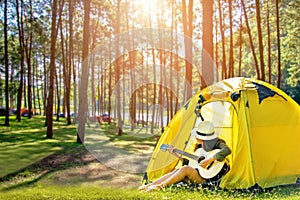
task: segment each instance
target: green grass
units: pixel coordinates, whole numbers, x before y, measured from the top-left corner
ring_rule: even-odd
[[[77,146],[76,139],[76,128],[74,125],[70,126],[66,126],[64,122],[54,122],[55,126],[54,131],[54,135],[53,139],[46,139],[46,128],[44,125],[44,117],[35,117],[30,119],[26,118],[22,118],[22,122],[19,124],[13,115],[10,119],[10,126],[5,126],[1,125],[0,128],[0,178],[8,174],[13,173],[39,160],[56,152],[60,151],[64,148],[71,148]],[[4,118],[0,118],[0,122],[5,120]]]
[[[115,186],[107,181],[107,185],[101,183],[109,180],[109,177],[118,176],[117,172],[109,171],[110,174],[100,177],[96,175],[88,179],[86,174],[92,174],[94,169],[100,166],[97,162],[88,157],[89,153],[84,146],[76,143],[76,129],[75,125],[67,126],[64,121],[58,122],[54,122],[54,139],[46,139],[46,129],[44,126],[44,117],[35,117],[31,119],[23,118],[20,124],[12,117],[10,127],[0,126],[0,199],[111,199],[208,199],[292,199],[300,199],[300,186],[295,186],[277,187],[272,189],[259,192],[239,191],[229,191],[213,188],[183,188],[171,187],[160,191],[148,193],[140,192],[133,188],[127,187],[126,183],[120,186]],[[154,137],[137,137],[136,135],[126,132],[122,137],[117,137],[114,131],[115,129],[114,125],[105,125],[97,128],[99,128],[111,142],[126,150],[135,151],[135,148],[146,147],[152,148],[156,141]],[[4,118],[0,118],[0,123],[4,121]],[[137,174],[136,177],[141,177],[141,174]],[[102,168],[95,172],[101,172]],[[83,158],[89,158],[84,161]]]
[[[26,199],[30,200],[39,199],[111,199],[174,199],[174,200],[181,199],[199,199],[208,200],[215,199],[213,200],[234,199],[243,199],[247,200],[252,199],[289,199],[293,200],[299,199],[299,189],[292,188],[288,189],[275,189],[271,191],[262,193],[253,193],[239,192],[235,191],[231,192],[219,190],[213,190],[209,189],[190,191],[192,190],[174,189],[169,188],[162,191],[147,193],[139,192],[135,190],[118,189],[106,188],[102,188],[94,186],[76,186],[78,187],[70,186],[62,186],[46,185],[36,185],[33,187],[20,188],[16,190],[6,191],[0,193],[0,199]]]

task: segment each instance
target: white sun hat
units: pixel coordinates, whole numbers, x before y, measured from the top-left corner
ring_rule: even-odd
[[[213,123],[212,123],[208,121],[201,121],[200,123],[199,121],[198,127],[197,127],[192,130],[192,134],[197,138],[203,140],[210,140],[214,139],[218,137],[218,133],[216,133]]]

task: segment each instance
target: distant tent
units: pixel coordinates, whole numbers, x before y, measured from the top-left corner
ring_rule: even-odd
[[[148,181],[152,181],[179,166],[178,159],[167,152],[160,151],[161,144],[170,144],[180,149],[191,152],[195,144],[195,138],[190,137],[190,131],[195,127],[199,121],[203,119],[212,121],[215,125],[220,137],[225,140],[232,150],[229,160],[231,169],[223,178],[220,183],[220,188],[233,189],[237,189],[248,188],[257,185],[263,188],[299,182],[300,174],[300,107],[296,102],[281,90],[271,85],[261,81],[256,81],[245,78],[232,78],[217,83],[210,86],[199,92],[186,103],[176,114],[166,128],[159,141],[152,155],[145,173],[144,179]]]

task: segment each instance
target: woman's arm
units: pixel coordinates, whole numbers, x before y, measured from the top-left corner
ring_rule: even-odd
[[[221,150],[212,157],[211,158],[207,158],[203,160],[199,163],[201,167],[206,168],[213,162],[216,160],[221,162],[222,161],[230,154],[231,154],[231,150],[230,149],[223,140],[219,139],[216,144],[215,147],[215,149],[219,149]]]
[[[168,149],[169,153],[170,153],[177,157],[179,160],[183,162],[183,160],[182,156],[177,154],[177,153],[174,152],[174,146],[172,146]]]
[[[215,160],[222,161],[230,154],[231,154],[231,150],[227,145],[224,140],[219,139],[216,145],[216,148],[221,150],[217,153],[216,154],[214,157],[217,159]]]

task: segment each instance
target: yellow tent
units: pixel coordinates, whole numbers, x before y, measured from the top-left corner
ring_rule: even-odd
[[[230,170],[222,179],[220,183],[221,188],[231,189],[248,188],[257,185],[263,188],[286,184],[292,184],[300,181],[300,107],[296,102],[282,91],[271,85],[261,81],[257,81],[245,78],[232,78],[214,84],[200,91],[185,104],[176,114],[166,128],[159,141],[152,155],[145,173],[144,179],[147,181],[152,181],[177,167],[181,164],[176,157],[160,150],[161,144],[170,144],[180,149],[191,153],[196,140],[190,134],[191,130],[196,127],[198,122],[203,119],[211,121],[215,124],[216,129],[219,133],[219,137],[225,140],[233,152],[229,157]]]

